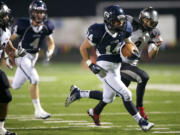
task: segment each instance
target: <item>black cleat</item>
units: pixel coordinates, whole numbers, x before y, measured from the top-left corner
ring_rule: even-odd
[[[139,125],[143,131],[147,131],[151,129],[153,126],[154,128],[154,123],[149,122],[143,118],[142,117],[139,121]]]
[[[8,131],[6,131],[5,135],[18,135],[16,133]]]
[[[65,103],[65,107],[67,107],[73,102],[79,99],[80,99],[80,90],[77,86],[73,85],[72,85],[70,89],[70,93],[68,97],[66,99]]]

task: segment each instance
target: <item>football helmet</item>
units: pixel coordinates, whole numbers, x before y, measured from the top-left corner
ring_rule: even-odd
[[[144,9],[140,12],[139,18],[140,22],[144,29],[149,30],[150,30],[156,27],[158,23],[158,19],[159,17],[158,13],[155,9],[151,7],[148,7]]]
[[[45,3],[41,0],[35,0],[30,4],[29,9],[29,15],[31,19],[32,20],[36,22],[38,24],[42,24],[47,18],[47,7]]]
[[[104,22],[108,29],[113,32],[119,32],[125,30],[127,22],[127,20],[124,10],[122,8],[121,9],[119,5],[113,5],[106,7],[104,11]]]
[[[11,15],[11,11],[5,3],[1,2],[0,3],[0,27],[4,29],[7,27],[11,26],[11,25],[13,21],[13,19]]]

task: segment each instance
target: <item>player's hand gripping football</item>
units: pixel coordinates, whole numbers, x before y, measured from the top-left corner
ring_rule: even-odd
[[[140,59],[140,54],[136,46],[132,43],[127,43],[123,46],[122,51],[123,56],[131,60]]]

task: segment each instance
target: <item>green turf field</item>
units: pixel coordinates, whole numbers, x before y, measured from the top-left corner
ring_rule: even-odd
[[[161,134],[171,135],[180,134],[180,65],[139,65],[150,74],[150,78],[147,90],[145,94],[144,101],[147,113],[151,121],[155,123],[155,127],[150,131],[145,133],[146,132],[141,131],[135,120],[127,113],[120,98],[116,98],[114,102],[108,105],[104,110],[101,117],[102,127],[96,127],[86,113],[88,109],[93,107],[99,102],[91,99],[82,99],[72,104],[67,108],[64,107],[65,100],[68,95],[70,86],[74,84],[83,89],[101,89],[101,82],[90,71],[82,69],[79,64],[51,64],[48,66],[38,65],[37,69],[40,75],[41,81],[39,87],[40,87],[41,103],[45,110],[52,114],[52,117],[46,120],[36,120],[33,116],[33,108],[29,94],[29,81],[20,89],[15,91],[11,89],[13,96],[13,100],[10,105],[8,117],[5,126],[8,129],[16,132],[20,135],[140,135]],[[131,85],[133,96],[133,101],[135,102],[135,83]],[[13,76],[15,70],[11,71],[4,69],[9,76]]]

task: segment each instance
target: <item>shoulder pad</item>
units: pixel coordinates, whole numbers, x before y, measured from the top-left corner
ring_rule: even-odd
[[[103,35],[105,31],[105,27],[104,24],[98,24],[96,23],[92,25],[88,28],[87,36],[88,40],[92,42],[94,44],[98,44],[99,41]]]
[[[126,15],[127,19],[127,22],[128,20],[131,24],[132,23],[134,18],[132,16],[128,15]]]
[[[55,27],[52,21],[48,20],[44,22],[44,25],[48,28],[49,34],[53,33],[53,32],[55,28]]]
[[[126,32],[132,33],[133,28],[132,27],[131,23],[128,21],[127,22]]]

